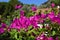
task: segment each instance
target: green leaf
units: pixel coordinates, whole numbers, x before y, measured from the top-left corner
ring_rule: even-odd
[[[31,30],[32,28],[32,26],[30,26],[29,25],[28,30]]]
[[[27,39],[30,40],[35,40],[34,36],[31,36]]]
[[[39,32],[34,30],[33,32],[36,36],[37,34],[38,36]]]
[[[52,36],[53,36],[57,33],[55,31],[52,31]]]
[[[10,33],[11,37],[17,39],[17,34],[18,34],[17,30],[13,29],[11,29]]]
[[[42,28],[38,28],[39,32],[40,30],[41,32],[47,30],[44,28],[40,29]]]
[[[26,33],[28,34],[32,34],[30,33],[34,32],[34,29],[31,30]]]

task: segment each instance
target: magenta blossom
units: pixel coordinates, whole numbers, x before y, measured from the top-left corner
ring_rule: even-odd
[[[37,24],[38,24],[35,20],[31,20],[31,26],[32,24],[33,28],[37,28],[38,27]]]
[[[56,6],[55,5],[54,3],[51,3],[51,6],[52,8]]]
[[[32,20],[34,20],[38,22],[41,17],[40,15],[34,15],[36,16],[31,16],[33,17]]]
[[[55,16],[52,20],[51,18],[52,23],[56,23],[60,24],[60,18],[56,17]]]
[[[39,26],[37,26],[40,16],[39,15],[35,15],[35,16],[30,17],[30,22],[33,27],[33,28],[37,28]]]
[[[0,28],[0,34],[4,33],[5,32],[4,28]]]
[[[41,13],[39,21],[41,23],[43,23],[47,17],[47,15],[43,13]]]
[[[40,36],[39,36],[35,39],[38,40],[48,40],[48,38],[44,35]]]
[[[55,40],[59,40],[59,38],[57,36]]]
[[[55,15],[53,11],[48,14],[48,18],[52,19],[56,16]]]
[[[58,17],[60,18],[60,11],[57,16]]]
[[[41,14],[41,18],[46,18],[46,14],[42,13]]]
[[[16,4],[15,9],[19,9],[22,8],[22,5],[17,5]]]
[[[1,27],[4,28],[6,28],[6,24],[5,23],[1,23]]]
[[[20,29],[19,19],[15,18],[15,21],[14,19],[10,26],[10,28],[19,29]]]
[[[40,40],[40,39],[39,35],[36,39],[36,40]]]
[[[49,37],[48,40],[54,40],[53,37]]]
[[[35,11],[37,10],[36,6],[32,6],[32,11],[36,12]]]
[[[24,16],[24,10],[20,10],[20,16]]]
[[[20,23],[22,28],[28,28],[29,24],[30,26],[30,22],[29,18],[25,17],[26,16],[21,16],[19,20]]]

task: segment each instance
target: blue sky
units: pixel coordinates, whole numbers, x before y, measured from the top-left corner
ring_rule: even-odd
[[[48,0],[18,0],[25,4],[32,4],[39,5],[47,1]],[[0,2],[8,2],[10,0],[0,0]]]

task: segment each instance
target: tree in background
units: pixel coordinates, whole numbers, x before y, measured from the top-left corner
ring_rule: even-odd
[[[11,19],[13,14],[15,10],[15,5],[19,4],[24,5],[22,3],[17,0],[9,0],[9,2],[0,2],[0,11],[1,19],[0,17],[1,21],[6,20],[7,20],[8,16],[9,18],[10,19]]]
[[[4,12],[7,4],[7,2],[0,2],[0,14],[1,16]]]
[[[10,0],[8,3],[12,5],[14,8],[16,4],[21,4],[22,6],[22,3],[20,1],[16,0]]]
[[[56,5],[60,5],[60,0],[50,0],[50,1],[55,3]]]

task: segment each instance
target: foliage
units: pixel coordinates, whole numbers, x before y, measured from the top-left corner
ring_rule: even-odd
[[[25,5],[21,7],[21,4],[19,4],[19,2],[17,0],[16,1],[15,0],[13,0],[14,1],[14,3],[12,2],[12,0],[9,1],[9,3],[3,3],[1,4],[2,5],[0,9],[2,10],[2,12],[1,11],[0,17],[2,22],[1,22],[1,25],[0,25],[0,40],[60,40],[60,12],[58,10],[56,10],[57,8],[55,7],[55,5],[54,6],[52,5],[51,8],[46,11],[43,14],[40,10],[37,12],[38,9],[37,9],[37,7],[33,5],[33,6],[30,6],[30,5]],[[15,4],[19,4],[19,5],[16,5],[16,8],[15,8]],[[5,6],[5,8],[2,7]],[[4,19],[2,19],[3,17]],[[4,13],[2,14],[2,13]],[[1,15],[3,15],[1,16]],[[4,16],[6,16],[4,17]],[[5,18],[6,17],[6,19]],[[17,1],[17,2],[16,1]],[[12,4],[11,3],[12,3]],[[52,7],[53,6],[53,7]]]

